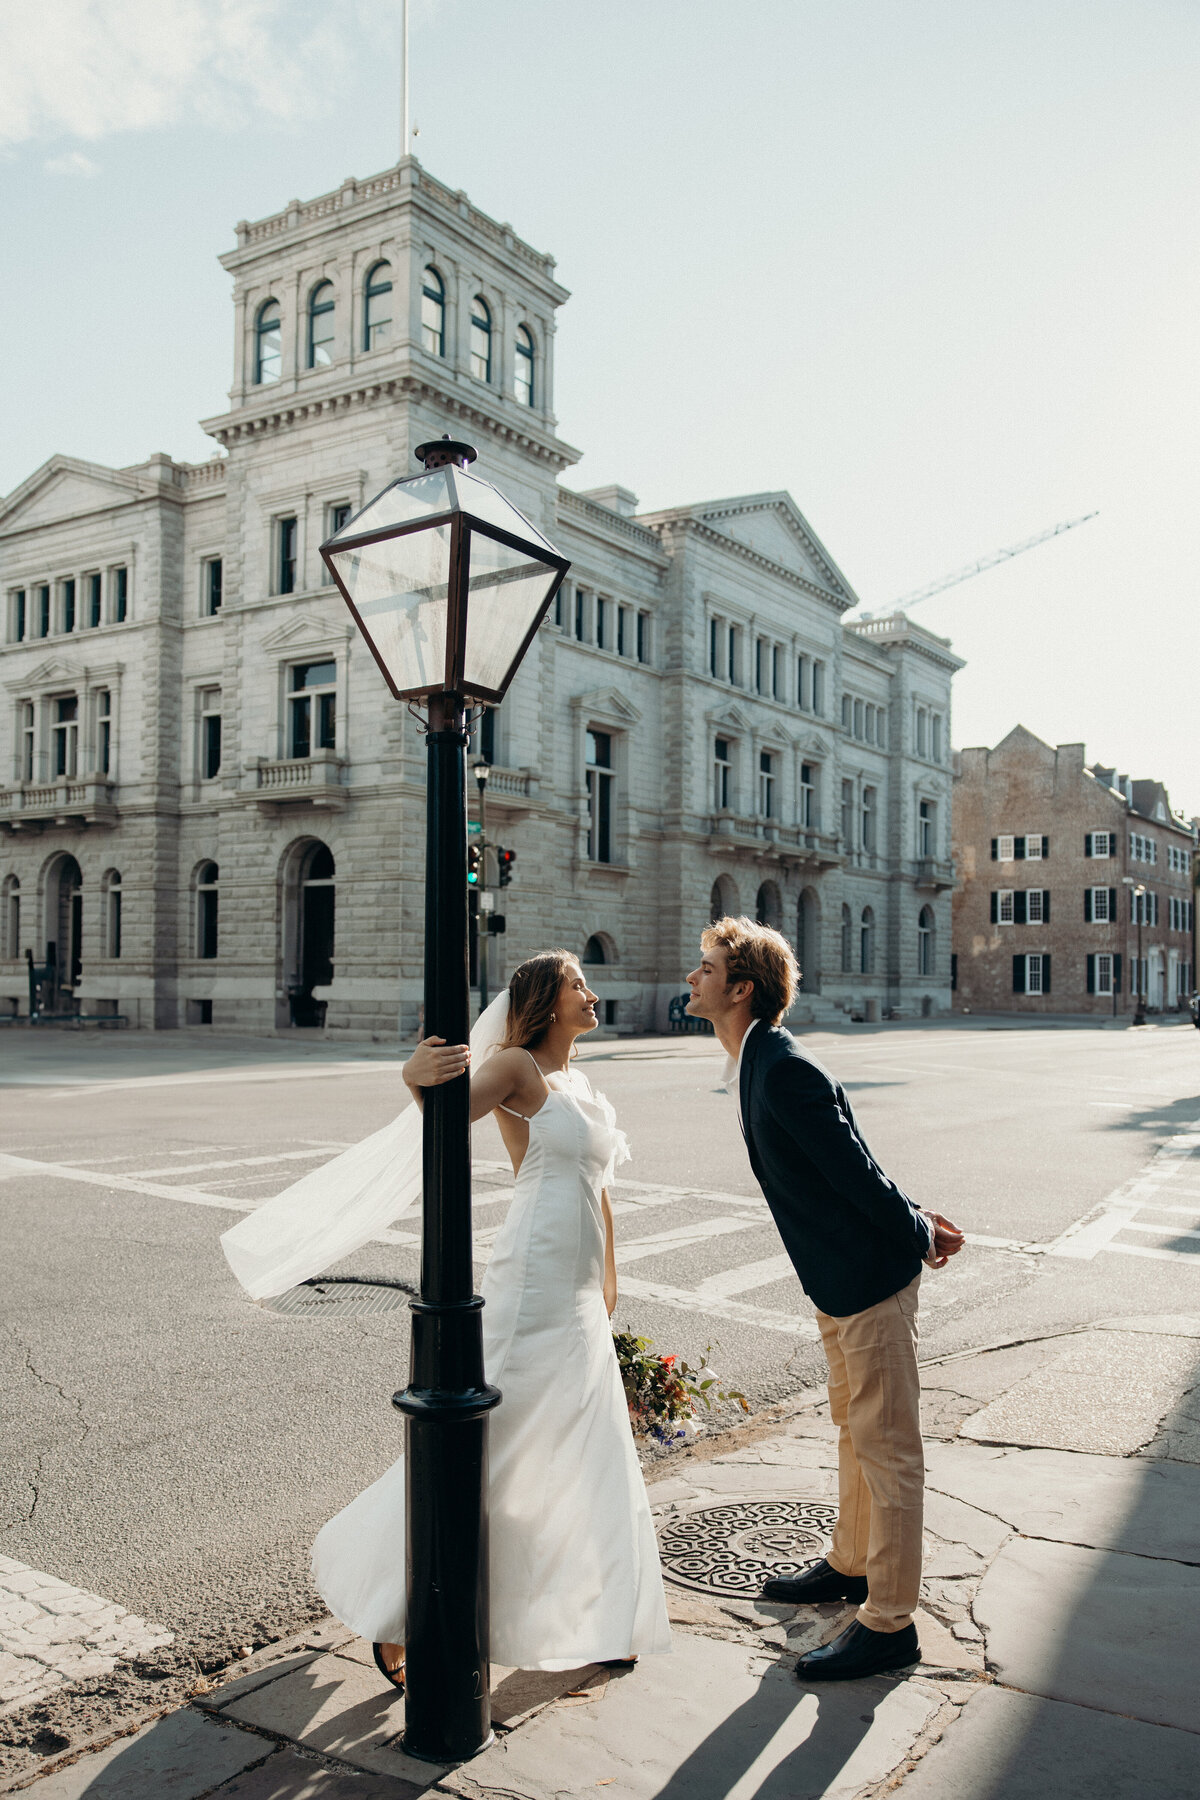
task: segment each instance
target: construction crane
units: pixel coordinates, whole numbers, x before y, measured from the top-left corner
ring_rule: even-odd
[[[907,611],[916,605],[997,565],[1013,558],[1098,516],[1098,510],[1078,518],[1060,523],[1010,547],[1003,548],[947,575],[926,587],[907,594],[894,603],[893,611]],[[861,616],[867,620],[877,615],[866,613]]]

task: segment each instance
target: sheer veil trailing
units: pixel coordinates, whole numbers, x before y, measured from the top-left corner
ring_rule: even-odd
[[[220,1242],[236,1278],[253,1299],[271,1298],[326,1271],[409,1211],[422,1195],[422,1114],[411,1101],[389,1124],[274,1196],[222,1235]],[[506,989],[490,1004],[471,1030],[472,1068],[478,1070],[505,1037],[510,999]]]

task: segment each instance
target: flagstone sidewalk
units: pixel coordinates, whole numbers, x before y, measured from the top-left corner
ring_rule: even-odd
[[[903,1800],[1196,1800],[1200,1774],[1200,1319],[1135,1319],[947,1359],[923,1369],[929,1474],[920,1666],[909,1674],[824,1687],[800,1685],[792,1672],[796,1654],[841,1629],[845,1607],[789,1609],[729,1591],[749,1557],[771,1558],[796,1530],[796,1500],[817,1535],[836,1494],[836,1439],[819,1393],[650,1471],[675,1631],[675,1652],[618,1672],[590,1667],[560,1675],[494,1670],[495,1744],[468,1764],[446,1769],[411,1760],[400,1747],[404,1700],[383,1687],[366,1646],[334,1622],[254,1656],[183,1709],[147,1721],[138,1732],[27,1776],[17,1786],[37,1800],[395,1800],[424,1793],[478,1800],[850,1800],[900,1792]]]

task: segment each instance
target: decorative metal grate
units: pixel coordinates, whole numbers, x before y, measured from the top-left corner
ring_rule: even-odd
[[[266,1302],[270,1309],[285,1315],[310,1319],[329,1316],[338,1318],[363,1317],[405,1307],[416,1290],[412,1284],[383,1278],[361,1278],[333,1277],[313,1279]]]
[[[678,1585],[736,1598],[754,1597],[767,1577],[795,1577],[825,1552],[836,1515],[836,1507],[824,1503],[800,1500],[739,1501],[700,1509],[671,1518],[658,1532],[664,1577]]]

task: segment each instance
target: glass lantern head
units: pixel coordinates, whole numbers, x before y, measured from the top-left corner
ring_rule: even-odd
[[[451,460],[389,485],[321,546],[321,554],[396,699],[419,699],[446,692],[497,705],[503,696],[570,565],[510,501],[488,482]],[[474,459],[469,446],[451,446]],[[442,446],[421,446],[431,455]]]

